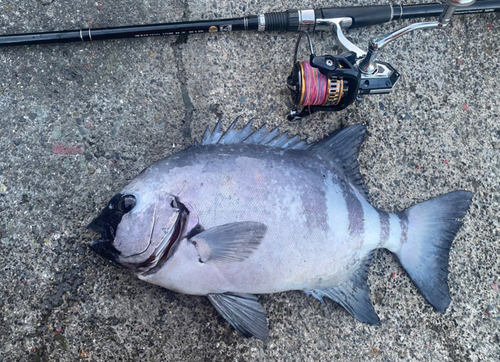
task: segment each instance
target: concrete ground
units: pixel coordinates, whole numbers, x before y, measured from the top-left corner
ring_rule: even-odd
[[[368,98],[340,113],[317,115],[314,121],[287,122],[289,100],[285,84],[291,65],[296,33],[239,33],[160,38],[6,48],[0,48],[0,361],[481,361],[500,361],[500,221],[500,96],[497,89],[500,79],[500,23],[498,14],[456,17],[448,29],[410,34],[391,45],[379,57],[395,66],[403,75],[392,94]],[[108,200],[151,162],[187,147],[222,115],[226,126],[236,117],[280,127],[314,141],[322,138],[322,133],[362,121],[369,130],[359,160],[375,206],[393,212],[446,192],[466,188],[474,193],[472,206],[451,250],[449,282],[453,301],[444,316],[438,313],[423,299],[394,256],[384,251],[377,252],[369,271],[371,298],[382,323],[378,327],[363,325],[332,301],[325,306],[297,291],[264,296],[260,299],[267,313],[271,334],[270,342],[241,338],[214,310],[206,298],[181,295],[145,283],[93,253],[86,245],[97,235],[84,229]],[[292,8],[370,4],[378,1],[294,1],[172,0],[124,1],[0,0],[0,34],[242,16]],[[363,48],[371,38],[408,24],[402,22],[348,32],[348,37]],[[317,54],[337,52],[330,34],[314,35]]]

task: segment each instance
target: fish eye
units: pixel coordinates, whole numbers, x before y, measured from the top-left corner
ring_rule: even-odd
[[[136,205],[136,198],[132,195],[124,195],[120,200],[118,206],[120,211],[124,212],[122,213],[127,213],[131,211]]]

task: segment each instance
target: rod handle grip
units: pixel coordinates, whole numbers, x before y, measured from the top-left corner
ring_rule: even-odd
[[[293,9],[282,12],[276,12],[268,13],[264,14],[265,20],[265,31],[298,31],[299,27],[299,19],[298,10]]]
[[[352,18],[353,24],[348,28],[357,28],[390,22],[392,19],[395,11],[391,5],[375,5],[373,6],[340,7],[324,8],[316,10],[316,18],[330,19],[347,17]]]

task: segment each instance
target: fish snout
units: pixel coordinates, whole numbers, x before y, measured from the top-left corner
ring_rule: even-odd
[[[93,241],[88,244],[89,248],[98,254],[110,260],[115,263],[121,265],[118,261],[118,256],[119,258],[120,253],[114,246],[111,240],[98,239]]]
[[[87,229],[101,234],[100,238],[92,241],[88,244],[89,248],[98,254],[118,264],[119,264],[118,259],[120,253],[113,244],[114,239],[115,231],[112,225],[106,224],[100,217],[96,217],[87,227]]]

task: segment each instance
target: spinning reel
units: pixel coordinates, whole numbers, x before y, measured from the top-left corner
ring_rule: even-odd
[[[294,106],[288,117],[289,120],[297,120],[319,111],[333,112],[343,110],[362,96],[372,94],[389,94],[400,77],[398,71],[386,62],[376,61],[379,51],[389,43],[403,35],[415,30],[446,27],[457,7],[465,7],[473,4],[476,0],[446,0],[446,5],[438,21],[416,23],[380,37],[373,38],[369,43],[367,53],[345,38],[342,29],[351,27],[353,20],[349,17],[334,18],[330,19],[317,18],[315,12],[310,10],[299,11],[300,27],[301,33],[297,40],[294,55],[294,63],[292,71],[287,79],[287,83]],[[342,54],[334,56],[330,55],[319,56],[315,55],[312,41],[309,35],[309,31],[325,30],[325,27],[331,29],[338,44],[346,51]],[[310,52],[309,62],[297,61],[298,50],[303,35],[307,36]]]

